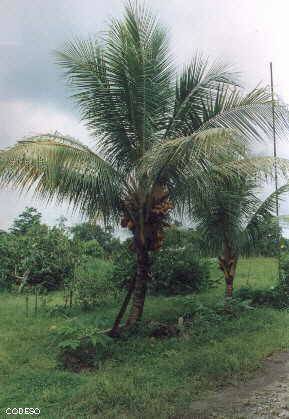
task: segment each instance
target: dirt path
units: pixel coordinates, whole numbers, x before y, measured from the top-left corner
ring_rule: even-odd
[[[207,418],[230,419],[236,418],[240,419],[263,418],[289,418],[289,353],[279,353],[267,358],[264,362],[264,366],[253,379],[249,380],[248,382],[229,387],[208,397],[204,400],[193,402],[190,408],[190,413],[182,417],[185,418]]]

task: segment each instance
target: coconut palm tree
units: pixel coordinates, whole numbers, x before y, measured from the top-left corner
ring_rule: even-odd
[[[117,322],[117,328],[131,294],[133,295],[131,309],[126,322],[128,328],[142,317],[147,284],[150,278],[150,252],[160,249],[163,238],[163,230],[167,223],[170,209],[181,207],[187,183],[193,185],[195,197],[202,195],[202,190],[212,184],[209,174],[222,174],[222,156],[237,153],[242,156],[244,144],[251,140],[259,139],[271,129],[271,107],[270,96],[266,89],[257,88],[246,94],[242,94],[231,68],[217,62],[211,63],[198,54],[177,76],[168,47],[167,32],[147,8],[128,3],[123,19],[112,21],[106,34],[99,39],[77,40],[67,43],[63,50],[57,53],[57,60],[64,70],[67,81],[74,91],[73,98],[79,106],[82,118],[95,140],[95,148],[90,148],[76,140],[56,133],[36,136],[22,140],[12,148],[2,151],[0,159],[0,175],[3,184],[13,185],[20,189],[34,188],[36,197],[48,202],[54,199],[58,202],[66,201],[83,214],[94,219],[101,216],[105,222],[119,222],[131,231],[133,238],[133,247],[137,260],[137,271],[127,298]],[[281,129],[284,124],[284,109],[276,106],[276,127]]]
[[[289,185],[285,184],[277,190],[265,197],[260,197],[260,186],[262,186],[262,182],[254,176],[242,173],[239,177],[231,178],[229,182],[225,180],[218,181],[215,185],[206,191],[206,195],[202,200],[196,201],[192,211],[197,227],[207,244],[208,249],[212,252],[219,253],[219,267],[224,275],[226,287],[226,297],[232,297],[234,280],[238,261],[240,254],[248,254],[254,247],[254,242],[258,239],[263,222],[274,216],[276,201],[276,194],[279,200],[284,194],[289,192]],[[279,235],[278,225],[276,225],[276,233]]]

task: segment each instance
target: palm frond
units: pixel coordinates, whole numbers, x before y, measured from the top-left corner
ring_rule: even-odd
[[[222,165],[222,169],[225,173],[228,169],[228,172],[233,176],[240,176],[249,175],[254,178],[260,182],[262,182],[274,179],[276,172],[279,177],[284,180],[288,179],[289,167],[289,159],[279,157],[275,158],[270,156],[248,156],[245,158],[238,159],[233,160],[225,159]]]
[[[244,230],[246,229],[249,230],[254,227],[259,218],[264,218],[271,215],[275,212],[276,206],[276,197],[280,202],[284,197],[284,195],[289,193],[289,183],[286,183],[270,194],[264,199],[260,199],[258,203],[259,204],[255,209],[255,210],[247,220]]]
[[[201,131],[214,127],[219,127],[231,129],[236,131],[243,141],[249,143],[253,141],[262,141],[272,135],[272,103],[270,89],[257,87],[244,96],[238,88],[232,91],[229,87],[220,86],[219,90],[215,96],[212,96],[211,100],[203,103],[203,110],[202,123],[198,129]],[[289,130],[289,113],[287,107],[280,102],[276,102],[275,106],[276,128],[276,132],[278,136],[284,135]]]
[[[35,196],[48,202],[55,198],[58,203],[66,201],[75,209],[80,210],[83,214],[92,215],[99,214],[106,219],[117,215],[121,197],[120,190],[124,188],[124,181],[122,176],[106,161],[86,146],[74,139],[57,134],[48,134],[24,139],[11,148],[1,151],[0,156],[0,181],[2,185],[12,185],[21,190],[34,189]]]
[[[118,166],[132,165],[149,147],[154,138],[154,133],[162,126],[173,97],[172,80],[172,63],[168,51],[166,32],[146,7],[127,4],[124,20],[113,20],[109,29],[100,47],[94,40],[85,41],[77,40],[66,45],[63,51],[57,53],[58,62],[65,70],[68,81],[76,91],[74,98],[80,106],[83,119],[96,136],[103,152]]]
[[[169,179],[176,178],[185,172],[190,173],[190,177],[197,176],[201,171],[203,177],[205,172],[209,175],[213,167],[220,168],[220,162],[223,162],[225,155],[227,160],[231,156],[242,156],[245,151],[243,144],[241,144],[233,131],[228,129],[218,128],[213,128],[205,131],[195,133],[189,136],[165,141],[157,143],[144,157],[143,162],[143,169],[147,175],[151,177],[156,182],[163,182]],[[230,174],[229,164],[223,171],[223,174]]]
[[[166,131],[165,136],[169,138],[183,136],[190,134],[194,131],[199,128],[203,121],[202,116],[204,103],[212,100],[218,93],[220,86],[235,86],[239,85],[238,76],[231,68],[220,61],[216,61],[211,64],[208,59],[197,53],[193,58],[190,64],[184,68],[176,82],[175,104],[173,113]]]

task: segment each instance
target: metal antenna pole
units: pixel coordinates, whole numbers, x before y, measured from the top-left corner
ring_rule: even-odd
[[[270,62],[270,73],[271,87],[272,109],[272,131],[273,135],[274,157],[274,170],[275,188],[276,198],[275,196],[276,212],[276,229],[277,235],[278,257],[278,277],[280,280],[280,245],[279,222],[279,208],[278,187],[278,183],[277,162],[277,158],[276,135],[276,131],[275,108],[274,88],[273,79],[273,69],[272,62]]]
[[[275,114],[275,107],[274,92],[273,75],[273,71],[272,62],[270,62],[270,69],[271,87],[272,107],[272,125],[273,135],[274,155],[274,160],[275,158],[274,167],[275,188],[276,194],[276,215],[278,218],[279,214],[279,203],[277,191],[278,189],[278,185],[277,164],[277,160],[276,162],[277,157],[276,136]]]

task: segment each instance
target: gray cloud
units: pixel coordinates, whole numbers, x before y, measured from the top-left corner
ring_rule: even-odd
[[[13,144],[20,137],[37,133],[57,130],[89,142],[88,134],[80,122],[78,113],[68,98],[69,93],[65,87],[59,69],[55,66],[52,51],[61,47],[65,41],[75,36],[86,36],[100,32],[105,28],[110,17],[120,15],[124,3],[119,0],[52,0],[48,1],[38,0],[1,0],[0,9],[0,55],[0,148]],[[276,89],[286,101],[289,101],[289,83],[287,75],[289,60],[287,53],[287,41],[289,37],[289,27],[287,21],[289,6],[288,0],[279,0],[277,4],[274,0],[204,0],[200,2],[189,0],[151,0],[147,2],[159,15],[164,24],[170,29],[172,51],[178,65],[189,60],[197,49],[214,58],[219,57],[235,66],[236,70],[242,71],[244,84],[248,87],[253,87],[260,81],[268,85],[269,80],[269,63],[272,59],[274,64]],[[14,192],[3,190],[0,194],[0,228],[6,227],[24,206],[31,203],[31,195],[21,198]],[[65,207],[57,208],[51,206],[45,210],[40,204],[33,203],[44,212],[45,219],[52,223],[60,214],[65,212]],[[289,157],[289,146],[284,141],[279,147],[279,154]],[[283,212],[289,212],[289,203],[284,203]],[[270,145],[265,150],[270,152]]]

